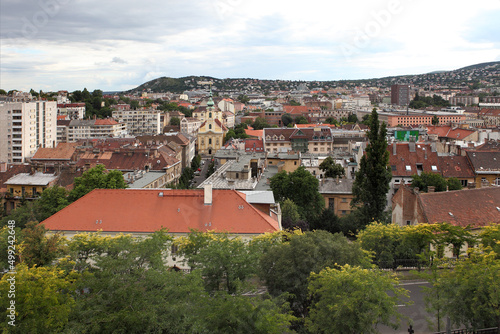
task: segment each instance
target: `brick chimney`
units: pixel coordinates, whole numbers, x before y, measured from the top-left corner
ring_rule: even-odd
[[[435,192],[435,186],[428,186],[428,193],[432,193]]]

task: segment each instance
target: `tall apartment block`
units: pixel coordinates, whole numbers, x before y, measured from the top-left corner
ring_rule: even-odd
[[[127,127],[128,134],[132,136],[147,135],[155,135],[161,133],[163,129],[160,120],[160,111],[154,110],[148,109],[150,110],[116,110],[112,112],[112,117],[117,121],[125,123]]]
[[[57,142],[57,102],[53,101],[43,101],[20,102],[0,102],[0,161],[10,163],[23,163],[33,156],[39,147],[48,148],[55,147]]]
[[[409,105],[410,101],[410,87],[411,86],[407,85],[396,84],[391,86],[391,104],[394,105],[401,106],[405,106]]]

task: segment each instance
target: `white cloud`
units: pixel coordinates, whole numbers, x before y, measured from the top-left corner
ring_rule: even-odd
[[[111,2],[60,0],[28,0],[22,6],[17,0],[6,0],[2,2],[0,36],[2,40],[0,87],[4,89],[77,89],[81,88],[111,90],[129,89],[158,76],[209,75],[219,77],[245,77],[318,80],[354,79],[452,69],[476,63],[498,59],[500,52],[500,37],[495,32],[495,11],[500,13],[500,0],[484,0],[471,6],[469,2],[418,0],[397,0],[338,2],[325,1],[313,2],[220,0],[212,1],[158,1],[152,0]],[[42,6],[48,3],[60,4],[51,13]],[[478,25],[488,15],[490,24]],[[36,28],[27,34],[29,23]],[[49,18],[41,21],[44,14]]]

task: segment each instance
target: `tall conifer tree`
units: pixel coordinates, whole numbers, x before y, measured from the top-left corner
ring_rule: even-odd
[[[361,159],[359,171],[356,174],[353,186],[353,193],[354,197],[351,203],[353,207],[359,206],[359,209],[362,214],[363,226],[373,221],[379,221],[384,220],[384,214],[387,204],[387,194],[389,190],[389,184],[392,176],[391,171],[388,165],[389,159],[389,153],[387,149],[387,143],[386,136],[387,132],[385,123],[380,124],[378,118],[378,114],[374,108],[369,119],[369,130],[367,134],[369,141],[365,153]]]

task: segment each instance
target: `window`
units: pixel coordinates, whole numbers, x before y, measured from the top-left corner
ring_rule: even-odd
[[[212,124],[209,124],[209,129],[212,129]]]
[[[210,137],[208,142],[210,146],[212,144],[212,140]]]
[[[411,225],[411,220],[406,220],[406,225]]]
[[[411,171],[411,166],[410,165],[406,165],[406,171]]]
[[[391,165],[391,169],[393,172],[397,170],[397,169],[396,165]]]
[[[432,171],[437,171],[437,166],[433,165],[431,167]]]
[[[342,198],[342,202],[345,203],[347,202],[347,198]]]
[[[468,180],[460,180],[462,187],[467,187],[468,183]]]
[[[394,184],[400,184],[400,179],[395,179],[394,182]]]
[[[334,211],[334,207],[335,207],[334,203],[334,199],[333,198],[329,198],[328,203],[328,208],[333,211]]]

